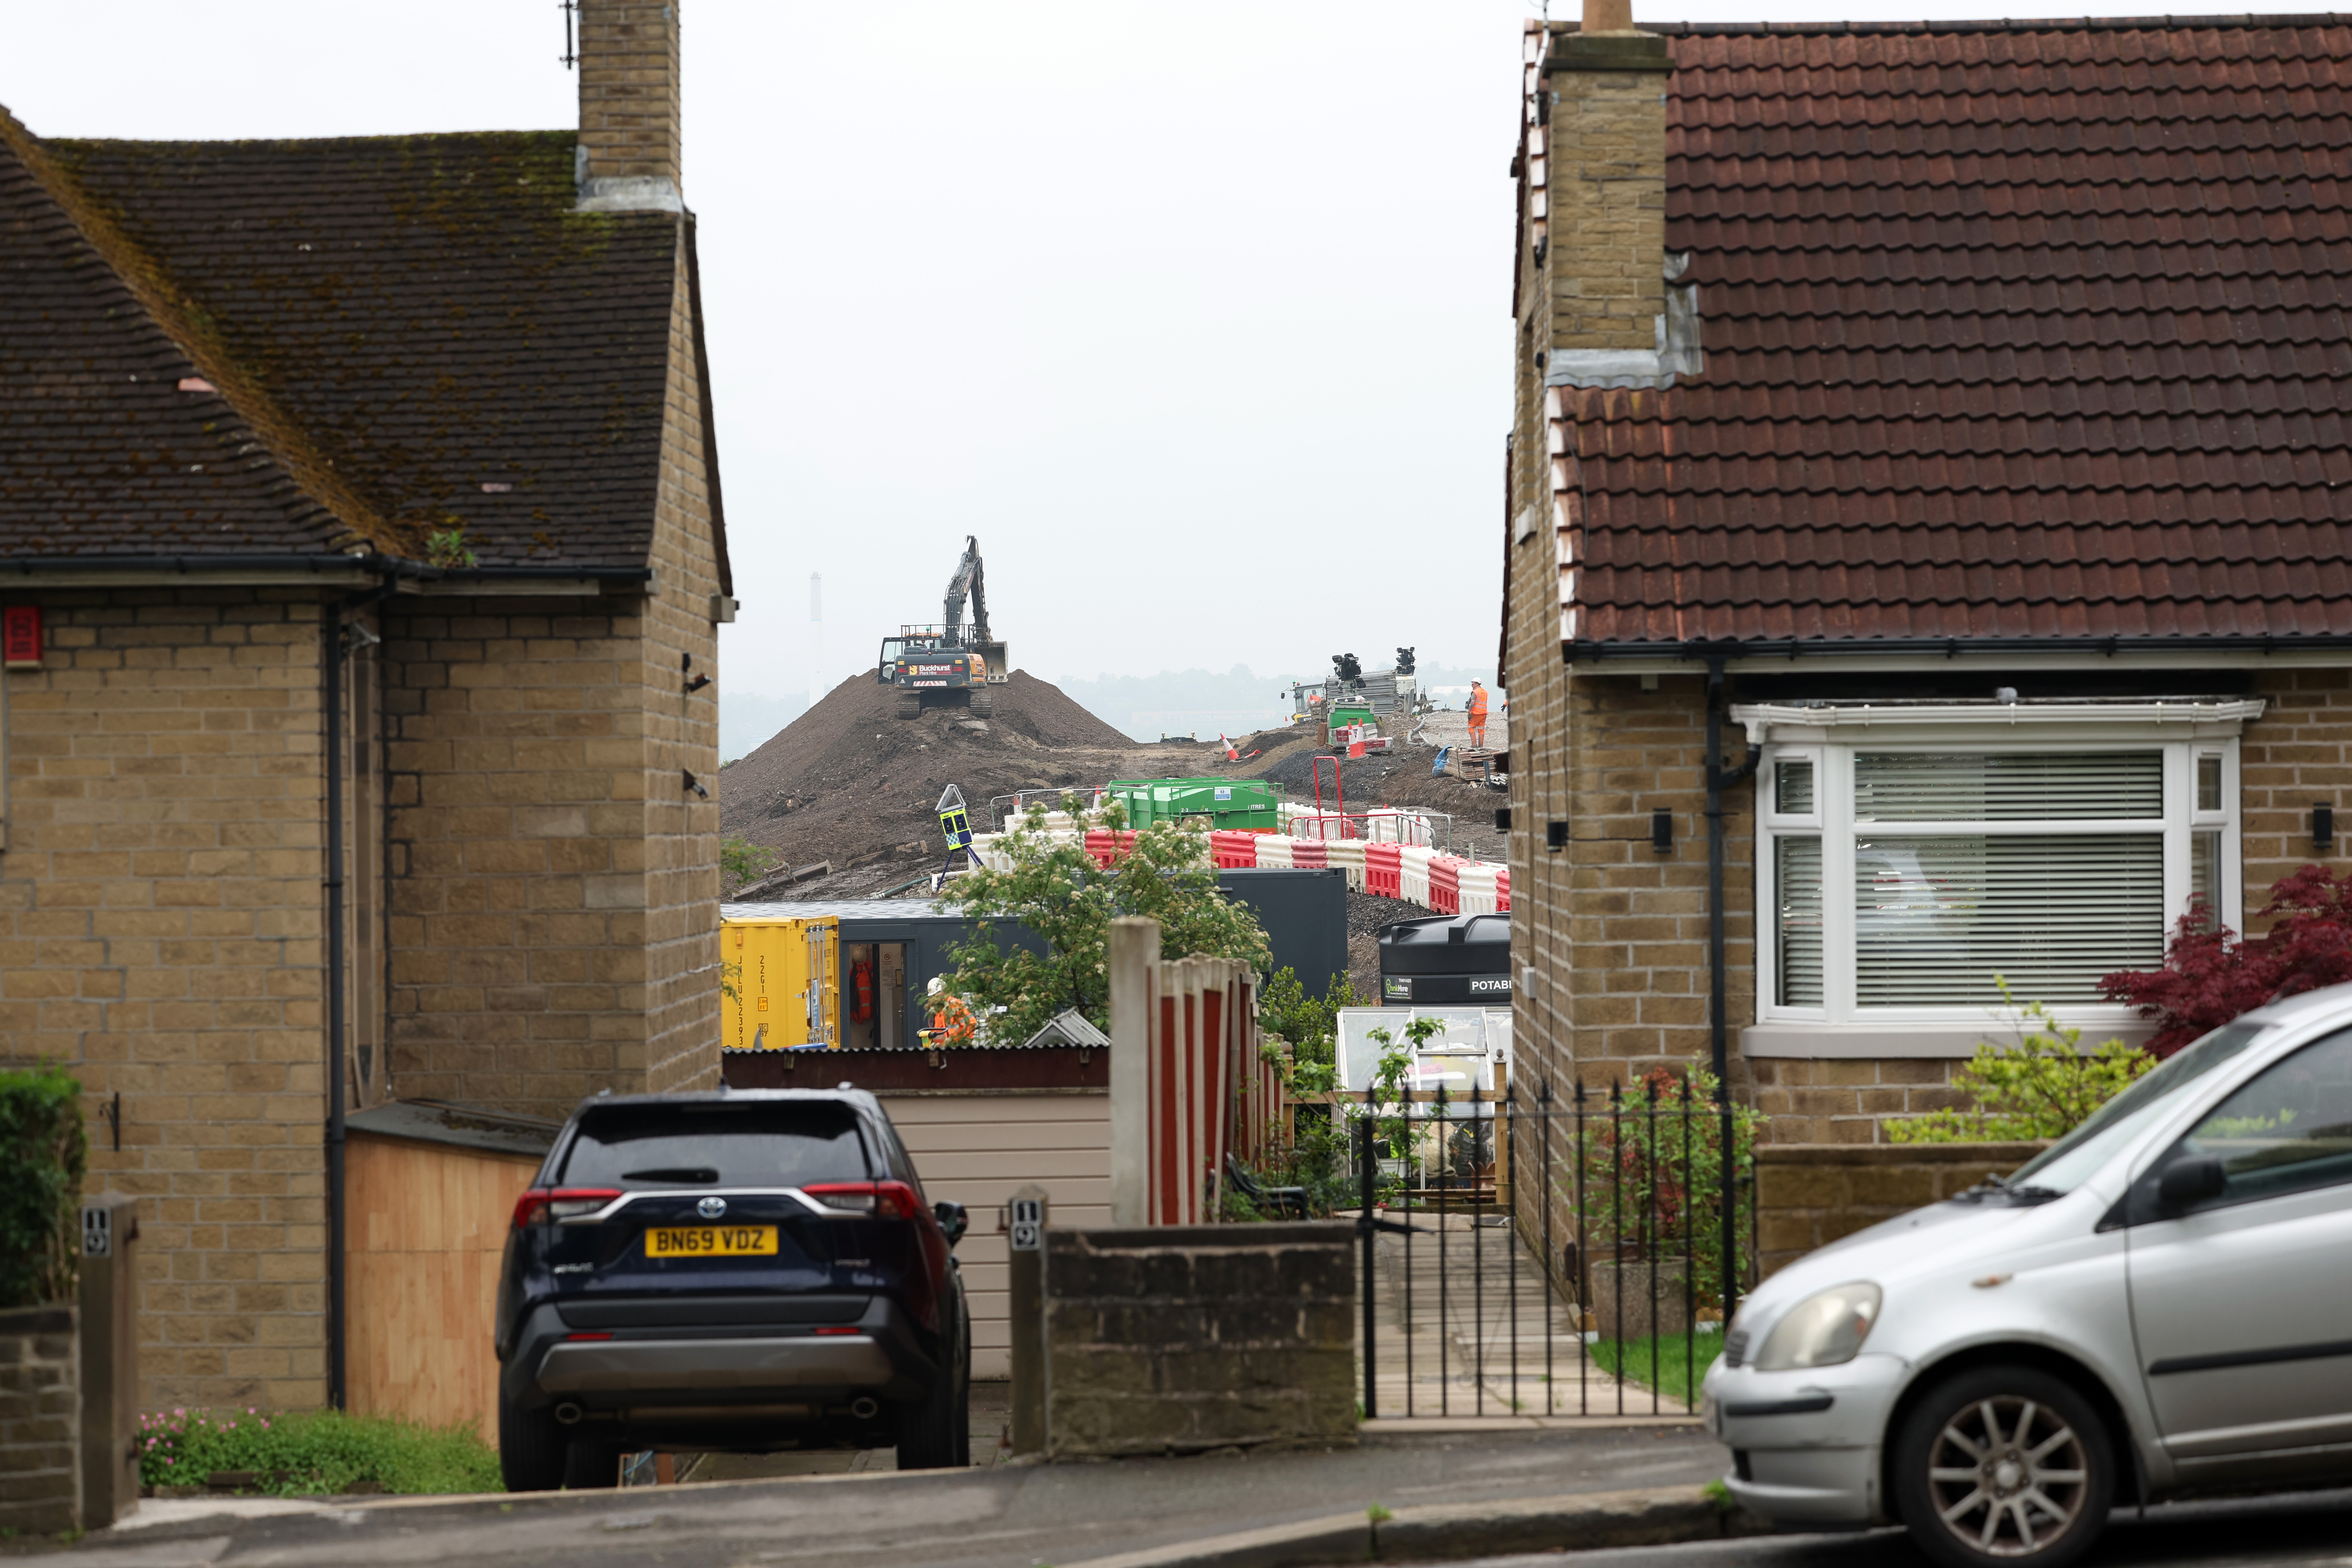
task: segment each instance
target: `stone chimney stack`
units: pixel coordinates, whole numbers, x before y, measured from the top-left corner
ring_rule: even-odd
[[[1633,28],[1630,0],[1585,0],[1581,29],[1553,35],[1542,77],[1549,94],[1548,132],[1549,213],[1548,262],[1554,351],[1655,351],[1664,303],[1665,92],[1672,62],[1664,38]]]
[[[579,137],[576,164],[582,211],[682,210],[679,0],[582,0],[578,11]]]

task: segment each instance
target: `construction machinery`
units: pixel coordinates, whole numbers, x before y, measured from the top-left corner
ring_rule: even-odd
[[[985,600],[983,563],[974,536],[967,536],[966,549],[946,590],[942,623],[934,626],[903,625],[898,637],[882,639],[877,681],[897,688],[895,714],[899,719],[913,720],[927,707],[966,707],[977,718],[992,713],[993,695],[987,688],[1009,682],[1009,656],[1006,645],[992,637]],[[963,620],[967,597],[972,613],[969,627]]]

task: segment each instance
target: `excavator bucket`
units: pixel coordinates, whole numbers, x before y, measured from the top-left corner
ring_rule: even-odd
[[[987,668],[987,685],[1003,684],[1009,681],[1010,669],[1007,645],[1002,641],[975,641],[968,645],[984,659]]]

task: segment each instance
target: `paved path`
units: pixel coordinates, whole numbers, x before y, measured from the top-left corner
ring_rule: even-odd
[[[1701,1484],[1721,1473],[1724,1451],[1688,1428],[1618,1428],[1370,1440],[1354,1448],[1052,1466],[1013,1464],[951,1473],[868,1473],[511,1498],[381,1500],[252,1518],[220,1515],[97,1533],[52,1557],[85,1568],[197,1568],[331,1563],[340,1568],[380,1565],[695,1564],[803,1563],[856,1568],[1003,1568],[1006,1564],[1075,1563],[1134,1549],[1371,1508]]]
[[[1381,1234],[1377,1250],[1381,1279],[1374,1292],[1377,1415],[1382,1417],[1558,1416],[1691,1414],[1682,1403],[1618,1381],[1591,1363],[1577,1328],[1574,1309],[1551,1292],[1535,1260],[1507,1225],[1475,1223],[1471,1214],[1413,1214],[1422,1235]],[[1697,1351],[1702,1367],[1713,1356],[1713,1343],[1702,1340]],[[1358,1330],[1359,1365],[1364,1351]]]

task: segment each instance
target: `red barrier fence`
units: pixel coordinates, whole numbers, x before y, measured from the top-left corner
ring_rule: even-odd
[[[1402,846],[1398,844],[1371,842],[1365,847],[1366,890],[1370,895],[1394,899],[1401,896],[1400,885]]]
[[[1257,865],[1257,845],[1262,835],[1255,831],[1238,830],[1213,830],[1209,835],[1213,864],[1219,868],[1251,868]]]
[[[1461,858],[1446,855],[1432,857],[1430,864],[1430,907],[1438,913],[1451,915],[1459,914],[1459,871],[1466,862]]]
[[[1328,861],[1325,845],[1320,840],[1294,839],[1291,846],[1292,864],[1297,868],[1322,868],[1328,867]]]
[[[1100,867],[1108,868],[1132,849],[1137,835],[1133,830],[1115,832],[1097,829],[1085,833],[1084,847],[1087,852]]]

